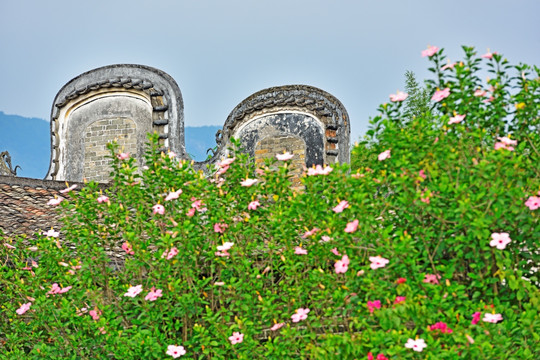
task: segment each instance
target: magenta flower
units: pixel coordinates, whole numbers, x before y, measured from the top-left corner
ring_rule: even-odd
[[[290,152],[286,152],[282,154],[276,154],[276,156],[277,160],[282,161],[286,161],[292,159],[294,155],[289,153]]]
[[[292,322],[298,322],[307,319],[308,315],[307,315],[310,311],[310,309],[308,308],[299,308],[295,311],[297,312],[291,316]]]
[[[55,231],[52,228],[46,232],[45,232],[42,234],[48,237],[52,237],[57,238],[59,237],[59,232]]]
[[[349,205],[348,201],[344,200],[337,205],[337,206],[332,209],[335,213],[339,213],[343,212],[343,210],[349,207]]]
[[[433,325],[429,326],[428,325],[428,330],[431,331],[439,330],[442,333],[447,333],[449,334],[453,332],[453,330],[449,328],[447,324],[443,322],[438,322]]]
[[[399,304],[403,302],[405,302],[406,298],[405,296],[397,296],[394,302],[394,304]]]
[[[132,248],[130,243],[128,242],[124,242],[121,247],[128,255],[134,255],[134,252]]]
[[[246,178],[245,180],[241,182],[241,185],[245,187],[249,187],[255,184],[255,183],[259,180],[255,179]]]
[[[16,312],[18,315],[22,315],[29,310],[32,304],[31,302],[27,302],[29,303],[22,304],[16,311]]]
[[[370,262],[371,261],[370,267],[374,270],[378,268],[382,268],[386,266],[389,262],[389,260],[380,256],[375,256],[377,257],[369,257]]]
[[[146,295],[145,300],[150,301],[154,301],[158,299],[158,298],[162,296],[162,291],[161,289],[157,289],[156,291],[155,287],[152,287],[150,292]]]
[[[261,205],[259,201],[257,200],[255,200],[251,202],[248,205],[248,210],[255,210]]]
[[[230,341],[232,345],[234,345],[238,343],[242,343],[243,341],[244,334],[238,332],[234,332],[233,335],[228,338]]]
[[[125,160],[129,158],[129,153],[125,153],[123,152],[121,153],[120,153],[116,155],[118,159],[123,160]]]
[[[431,99],[432,101],[439,102],[442,100],[446,98],[450,95],[450,89],[448,88],[446,88],[442,90],[437,90],[434,94]]]
[[[216,233],[224,233],[226,229],[229,226],[225,223],[215,223],[213,228]]]
[[[182,194],[182,190],[180,188],[179,190],[171,192],[166,196],[165,201],[169,201],[174,199],[178,199],[179,195]]]
[[[386,150],[384,151],[378,155],[378,159],[379,161],[383,161],[391,157],[391,150]]]
[[[368,301],[367,304],[368,308],[370,313],[373,313],[375,309],[379,309],[381,308],[381,304],[380,300],[376,300],[374,301]]]
[[[169,345],[168,345],[166,354],[172,356],[173,358],[177,358],[186,354],[186,351],[183,346]]]
[[[285,323],[277,323],[273,325],[270,329],[272,331],[276,331],[285,325]]]
[[[400,91],[398,90],[396,94],[390,94],[389,97],[392,102],[400,102],[405,100],[408,96],[408,94]]]
[[[430,57],[437,53],[439,50],[439,48],[435,46],[428,46],[427,49],[426,49],[421,52],[421,56],[424,57]]]
[[[476,325],[480,320],[481,314],[481,312],[476,312],[472,314],[472,319],[471,323],[472,325]]]
[[[100,203],[107,202],[108,204],[109,200],[109,197],[108,197],[104,195],[100,195],[97,199],[97,202]]]
[[[497,249],[502,250],[511,242],[511,238],[510,238],[508,233],[492,233],[491,235],[492,239],[490,242],[490,246],[493,247],[497,247]]]
[[[407,348],[413,349],[413,350],[418,352],[422,352],[425,347],[427,347],[427,345],[423,339],[419,339],[415,340],[409,338],[405,346]]]
[[[368,352],[367,356],[367,360],[374,360],[374,358],[372,352]]]
[[[435,285],[439,284],[439,280],[441,277],[440,275],[436,274],[437,275],[430,274],[426,274],[424,279],[423,282],[426,283],[435,284]]]
[[[485,322],[493,323],[497,323],[503,320],[503,318],[501,314],[494,314],[486,313],[485,315],[484,313],[484,317],[482,320]]]
[[[456,114],[454,117],[450,117],[448,124],[450,125],[453,124],[460,123],[464,119],[466,115],[460,115]]]
[[[54,206],[56,206],[60,204],[64,199],[65,198],[60,197],[56,197],[52,199],[50,199],[47,203],[47,205]]]
[[[349,259],[347,255],[343,255],[342,259],[337,261],[336,262],[334,266],[335,266],[335,271],[338,275],[340,273],[344,273],[348,270],[349,260]]]
[[[352,233],[356,231],[358,227],[359,223],[360,222],[356,219],[353,221],[348,223],[345,228],[344,231],[348,233]]]
[[[540,197],[536,196],[530,196],[525,203],[525,204],[531,211],[540,208]]]
[[[138,285],[136,286],[131,286],[128,290],[123,296],[127,297],[131,297],[133,298],[139,294],[143,289],[142,290],[142,285]]]
[[[152,207],[153,213],[154,215],[157,214],[163,215],[165,211],[165,210],[164,206],[160,204],[157,204]]]
[[[74,189],[77,188],[77,184],[75,184],[71,186],[59,191],[61,193],[66,193],[70,192]]]
[[[299,246],[298,246],[296,247],[295,248],[295,252],[293,253],[300,255],[304,255],[308,254],[308,251]]]

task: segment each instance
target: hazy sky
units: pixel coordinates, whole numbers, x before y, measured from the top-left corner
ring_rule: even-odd
[[[318,87],[336,96],[345,105],[351,119],[353,141],[366,131],[370,115],[375,117],[378,104],[388,101],[388,95],[404,88],[404,71],[413,70],[420,79],[426,78],[428,61],[419,55],[428,44],[443,47],[453,61],[462,58],[461,44],[475,46],[480,54],[489,49],[503,54],[513,63],[540,64],[540,0],[454,0],[450,1],[344,0],[180,0],[173,1],[103,0],[82,1],[59,0],[0,0],[0,112],[49,119],[52,102],[59,89],[72,78],[90,69],[116,63],[131,63],[148,65],[165,71],[176,80],[183,94],[186,126],[222,125],[230,112],[239,102],[256,91],[273,86],[291,84],[305,84]]]

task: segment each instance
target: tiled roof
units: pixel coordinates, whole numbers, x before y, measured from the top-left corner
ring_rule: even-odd
[[[51,227],[60,228],[61,226],[56,208],[46,204],[50,199],[61,195],[59,191],[66,187],[64,182],[44,180],[7,176],[0,176],[0,229],[7,235],[25,234],[30,235],[36,232],[44,231],[50,229]]]

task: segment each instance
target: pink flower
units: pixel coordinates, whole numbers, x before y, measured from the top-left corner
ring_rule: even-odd
[[[190,210],[185,214],[189,217],[195,216],[194,215],[196,211],[196,209],[194,208],[190,208]]]
[[[441,67],[442,72],[443,71],[447,69],[453,69],[455,67],[456,63],[457,62],[452,63],[451,64],[449,59],[447,63],[447,64]]]
[[[186,354],[186,351],[183,346],[169,345],[168,345],[166,354],[172,356],[173,358],[177,358]]]
[[[360,222],[356,219],[351,222],[349,222],[344,230],[344,231],[348,233],[352,233],[356,231],[358,227],[359,223]]]
[[[32,304],[31,302],[27,302],[29,303],[22,304],[19,309],[16,310],[16,312],[18,315],[22,315],[29,310]]]
[[[374,301],[368,301],[367,304],[368,308],[370,313],[373,313],[375,309],[379,309],[381,308],[381,304],[380,300],[376,300]]]
[[[405,100],[408,96],[408,94],[400,91],[398,90],[396,94],[393,94],[389,95],[391,101],[394,102],[400,102]]]
[[[127,297],[131,297],[133,298],[139,294],[141,291],[142,293],[142,285],[138,285],[136,286],[131,286],[128,290],[123,296]]]
[[[104,327],[99,327],[98,330],[99,330],[101,334],[106,334],[106,331]]]
[[[214,231],[217,233],[224,233],[226,229],[229,226],[225,223],[215,223],[214,226]]]
[[[495,54],[497,53],[493,53],[489,52],[489,49],[488,52],[482,55],[481,54],[481,58],[490,59],[492,59],[494,54]]]
[[[97,202],[100,203],[107,202],[108,204],[109,200],[109,197],[108,197],[104,195],[100,195],[97,199]]]
[[[470,344],[474,344],[475,342],[474,340],[470,335],[466,334],[466,337]]]
[[[369,352],[367,355],[367,360],[374,360],[374,358],[372,352]]]
[[[443,322],[438,322],[433,325],[429,326],[428,325],[428,330],[431,331],[439,330],[442,333],[447,333],[449,334],[453,332],[453,330],[449,328],[447,324]]]
[[[285,325],[285,323],[277,323],[273,325],[270,329],[271,331],[275,331],[279,329]]]
[[[191,205],[191,207],[198,210],[201,209],[202,205],[203,205],[202,200],[197,200],[194,198],[190,199],[193,201]]]
[[[316,167],[312,167],[308,169],[307,174],[308,176],[323,175],[327,175],[334,169],[329,166],[325,166],[323,169],[321,165],[317,165]]]
[[[154,215],[157,214],[163,215],[165,211],[165,210],[164,206],[160,204],[157,204],[152,207],[153,213]]]
[[[431,99],[433,101],[438,102],[446,98],[450,95],[450,89],[448,88],[446,88],[442,90],[437,90],[434,94]]]
[[[217,250],[222,251],[227,251],[231,249],[234,244],[233,242],[226,242],[219,246],[217,246]]]
[[[391,157],[391,150],[386,150],[384,151],[378,155],[378,160],[381,161],[385,160]]]
[[[228,257],[231,255],[227,252],[229,251],[224,250],[226,251],[216,251],[215,254],[216,256],[223,257]]]
[[[511,238],[510,238],[508,233],[492,233],[491,235],[492,239],[490,242],[490,246],[493,247],[497,247],[497,249],[502,250],[511,242]]]
[[[286,161],[292,159],[294,155],[289,153],[290,152],[286,152],[282,154],[276,154],[276,156],[277,160],[282,161]]]
[[[64,288],[61,288],[57,283],[53,283],[53,284],[50,291],[46,294],[54,295],[55,294],[60,294],[65,293],[71,289],[72,287],[73,286],[68,286]]]
[[[235,160],[235,157],[231,157],[233,158],[226,158],[217,163],[218,167],[227,167],[232,164]]]
[[[333,239],[331,237],[327,235],[323,235],[321,238],[322,243],[323,242],[327,242]]]
[[[233,335],[228,338],[230,341],[232,345],[243,342],[243,340],[244,334],[238,332],[234,332]]]
[[[59,191],[61,193],[67,193],[71,191],[76,188],[77,188],[77,184],[75,184],[71,186]]]
[[[178,249],[176,247],[172,247],[170,251],[166,250],[164,252],[161,257],[161,258],[165,258],[168,260],[172,259],[175,256],[179,253]]]
[[[310,230],[305,232],[302,236],[302,238],[306,238],[313,235],[320,230],[321,229],[319,229],[315,227],[316,228],[314,228]]]
[[[401,296],[397,296],[394,302],[394,304],[399,304],[403,302],[405,302],[406,298],[407,297]]]
[[[449,125],[451,124],[460,123],[464,119],[466,115],[458,115],[456,114],[455,116],[450,118],[448,123]]]
[[[295,252],[293,253],[300,255],[305,255],[309,252],[307,250],[302,248],[303,247],[298,246],[296,247],[295,248]]]
[[[307,319],[307,315],[310,311],[310,309],[308,308],[299,308],[295,311],[297,312],[291,316],[292,322],[298,322]]]
[[[487,94],[485,90],[479,89],[477,89],[474,93],[473,95],[476,97],[483,97]]]
[[[56,206],[60,204],[64,199],[65,198],[60,197],[56,197],[52,199],[50,199],[47,203],[47,205],[54,206]]]
[[[369,259],[371,262],[370,266],[372,270],[373,269],[382,268],[386,266],[389,262],[389,260],[380,256],[375,256],[377,257],[369,257]]]
[[[334,248],[330,250],[331,252],[337,256],[340,256],[341,255],[339,251],[338,252],[337,248]]]
[[[129,153],[125,153],[123,152],[121,153],[120,153],[116,155],[118,159],[123,160],[125,160],[129,158]]]
[[[424,169],[420,170],[418,175],[423,179],[426,179],[427,177],[427,175],[426,175],[424,170],[422,170]]]
[[[415,340],[409,338],[405,346],[407,348],[413,349],[413,350],[418,352],[422,352],[425,347],[427,347],[427,345],[423,339],[419,339]]]
[[[476,312],[472,314],[472,319],[471,323],[472,325],[476,325],[480,320],[481,314],[481,312]]]
[[[495,99],[493,98],[495,97],[491,96],[488,98],[481,101],[485,103],[486,103],[486,104],[491,102]]]
[[[436,274],[437,275],[430,274],[426,274],[424,279],[423,282],[425,283],[436,284],[434,285],[439,284],[439,280],[441,277],[440,275]]]
[[[349,205],[348,201],[344,200],[337,205],[337,206],[333,208],[333,210],[335,213],[339,213],[343,212],[343,210],[349,207]]]
[[[251,202],[248,205],[248,210],[255,210],[261,205],[259,201],[257,200],[255,200]]]
[[[5,244],[3,245],[9,249],[15,249],[17,248],[7,243],[3,243]]]
[[[536,196],[530,196],[525,203],[526,206],[531,210],[535,210],[539,208],[540,208],[540,197]]]
[[[90,309],[89,314],[92,318],[92,319],[96,321],[99,320],[101,312],[97,308],[93,310],[91,310]]]
[[[493,323],[497,323],[503,320],[503,318],[501,314],[494,314],[486,313],[485,315],[484,313],[484,317],[482,320],[485,322]]]
[[[335,264],[335,271],[338,275],[340,273],[344,273],[348,270],[349,260],[349,259],[347,255],[344,255],[341,260],[338,260]]]
[[[421,56],[424,57],[430,57],[437,53],[439,50],[439,48],[435,46],[428,46],[427,49],[426,49],[421,52]]]
[[[52,228],[46,232],[45,232],[42,234],[48,237],[52,237],[57,238],[59,237],[59,232],[55,231]]]
[[[130,243],[128,242],[124,242],[121,247],[128,255],[134,255],[134,252],[132,248]]]
[[[174,199],[178,199],[179,195],[182,194],[182,190],[180,189],[175,192],[171,192],[166,196],[165,201],[169,201]]]
[[[258,180],[256,179],[252,179],[246,178],[245,180],[241,182],[241,185],[245,187],[249,187],[255,184]]]
[[[146,295],[145,300],[150,301],[154,301],[158,299],[160,297],[162,297],[162,291],[161,289],[157,289],[156,291],[155,287],[152,287],[150,292]]]
[[[378,354],[376,358],[376,360],[389,360],[387,357],[382,354]]]

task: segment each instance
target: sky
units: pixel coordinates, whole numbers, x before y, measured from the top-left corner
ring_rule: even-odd
[[[182,91],[186,126],[222,125],[233,108],[252,93],[272,86],[302,84],[318,87],[337,97],[347,109],[351,122],[351,141],[356,140],[367,131],[369,118],[376,115],[379,104],[387,102],[389,94],[404,88],[404,75],[407,70],[413,71],[419,80],[429,78],[428,61],[419,54],[429,45],[441,47],[452,60],[462,59],[461,45],[474,46],[481,55],[489,50],[504,54],[512,64],[523,63],[540,66],[540,0],[457,0],[447,1],[425,0],[406,1],[388,0],[174,0],[167,1],[113,0],[74,1],[70,0],[0,0],[0,111],[10,114],[49,119],[53,99],[63,85],[76,76],[91,69],[115,63],[143,64],[163,70],[174,78]]]

